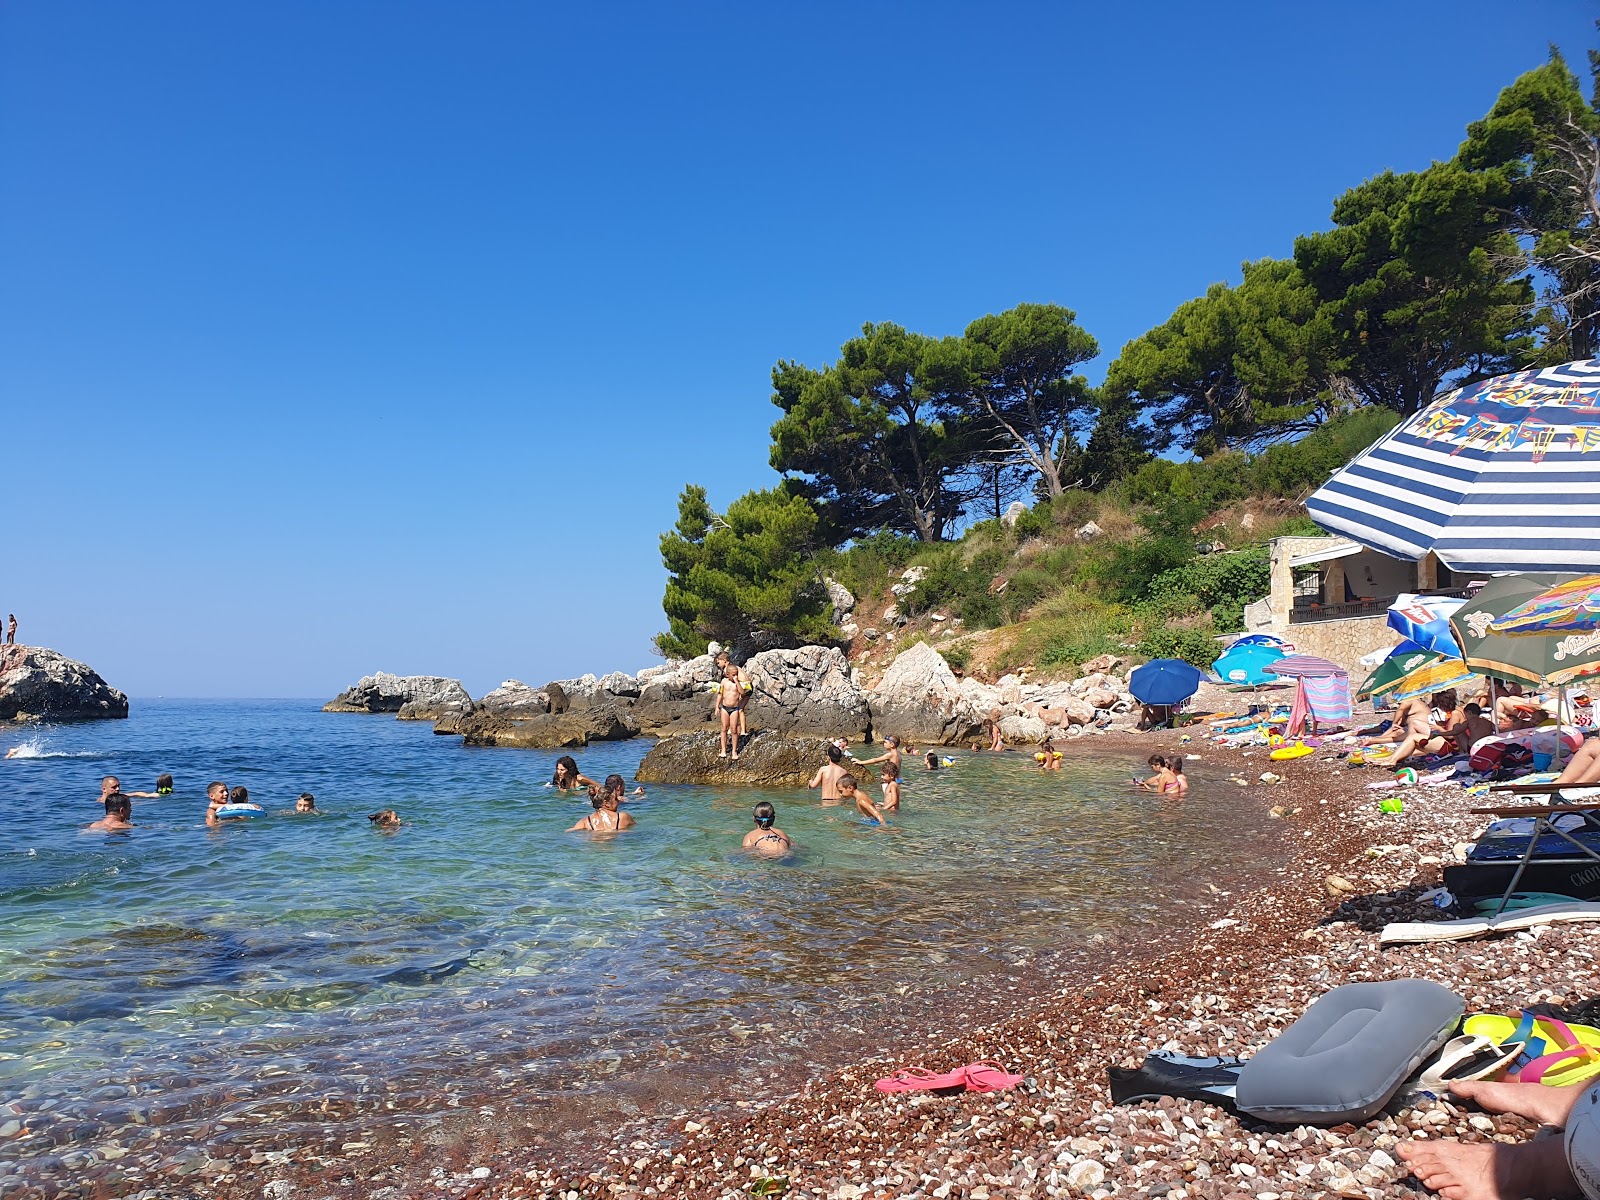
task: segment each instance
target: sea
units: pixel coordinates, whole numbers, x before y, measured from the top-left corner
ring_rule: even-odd
[[[425,1129],[462,1111],[538,1114],[553,1138],[581,1134],[586,1112],[650,1115],[737,1085],[752,1095],[928,1036],[954,991],[1005,1003],[1154,944],[1232,887],[1282,860],[1281,825],[1235,800],[1235,785],[1192,762],[1193,794],[1180,804],[1130,787],[1138,757],[1095,754],[1092,738],[1069,744],[1064,771],[1040,772],[1029,753],[967,754],[935,773],[908,761],[901,814],[881,829],[804,791],[653,785],[627,805],[638,827],[610,836],[567,831],[590,805],[548,786],[559,751],[477,748],[392,717],[322,713],[316,700],[135,700],[127,721],[0,728],[0,826],[0,1184],[122,1160],[155,1172],[171,1162],[270,1154],[298,1144],[355,1145],[382,1130]],[[117,774],[125,791],[153,790],[159,773],[176,777],[174,795],[134,801],[132,831],[92,833],[102,775]],[[771,800],[798,851],[788,860],[757,859],[740,849],[756,801]],[[246,787],[264,815],[207,828],[204,787],[213,780]],[[575,751],[584,774],[633,776],[648,738]],[[394,807],[404,824],[382,831],[366,818]],[[300,792],[316,795],[316,815],[293,813]]]

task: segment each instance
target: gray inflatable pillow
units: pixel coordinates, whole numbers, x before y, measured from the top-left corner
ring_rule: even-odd
[[[1453,1034],[1464,1010],[1463,1001],[1445,987],[1420,979],[1399,980],[1341,985],[1315,1001],[1303,1015],[1240,1070],[1236,1094],[1237,1109],[1262,1120],[1288,1124],[1362,1123],[1383,1108],[1401,1084]]]

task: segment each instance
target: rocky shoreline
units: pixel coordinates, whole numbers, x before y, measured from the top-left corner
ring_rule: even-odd
[[[988,721],[997,721],[1008,741],[1036,743],[1048,736],[1072,737],[1132,712],[1134,704],[1111,656],[1085,664],[1085,675],[1070,682],[1035,684],[1010,674],[992,685],[956,674],[932,645],[921,641],[901,651],[872,685],[837,647],[811,646],[757,653],[742,664],[751,684],[746,715],[750,730],[793,736],[868,740],[890,732],[923,744],[955,745],[978,736]],[[578,748],[595,741],[618,741],[643,735],[667,738],[714,728],[711,694],[719,674],[712,654],[671,662],[630,674],[619,672],[552,681],[537,688],[512,679],[475,701],[456,679],[434,676],[400,677],[381,672],[367,676],[324,706],[326,712],[394,713],[399,719],[432,720],[436,734],[462,737],[465,745],[538,748]]]
[[[112,686],[86,664],[47,648],[21,645],[0,645],[0,721],[22,721],[45,720],[72,721],[127,718],[129,709],[127,696]]]
[[[1410,1197],[1417,1192],[1392,1152],[1399,1140],[1417,1136],[1517,1140],[1533,1133],[1526,1122],[1437,1101],[1388,1112],[1359,1128],[1283,1128],[1242,1120],[1194,1100],[1111,1108],[1105,1070],[1163,1047],[1191,1054],[1253,1054],[1327,990],[1343,982],[1411,976],[1432,979],[1456,990],[1471,1010],[1510,1011],[1528,1002],[1579,1002],[1600,993],[1600,932],[1579,924],[1480,941],[1379,948],[1382,923],[1438,915],[1416,899],[1484,823],[1460,788],[1408,791],[1403,814],[1381,815],[1367,786],[1374,770],[1347,770],[1321,756],[1270,765],[1265,752],[1184,745],[1217,771],[1253,780],[1270,767],[1282,782],[1235,785],[1241,802],[1280,812],[1287,860],[1265,876],[1216,889],[1216,908],[1173,910],[1173,947],[1152,954],[1105,945],[1088,972],[1052,979],[1008,976],[966,982],[931,1000],[923,1034],[907,1036],[824,1077],[768,1088],[733,1076],[700,1101],[662,1102],[655,1115],[624,1119],[597,1095],[580,1103],[582,1137],[562,1139],[538,1108],[463,1115],[440,1136],[373,1140],[342,1149],[336,1130],[325,1145],[250,1163],[214,1159],[186,1193],[165,1186],[144,1194],[322,1200],[326,1197],[616,1198],[745,1196],[762,1179],[787,1180],[785,1195],[842,1200],[895,1196],[995,1200],[1004,1197],[1151,1195],[1186,1200]],[[944,1066],[991,1058],[1027,1076],[1020,1089],[987,1095],[880,1095],[871,1081],[903,1065]],[[1137,755],[1180,748],[1175,734],[1096,738],[1095,752]]]

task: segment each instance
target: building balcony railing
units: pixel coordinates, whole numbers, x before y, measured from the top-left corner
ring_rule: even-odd
[[[1365,598],[1352,601],[1329,604],[1321,603],[1315,595],[1296,596],[1288,618],[1291,624],[1296,624],[1377,616],[1385,613],[1398,597],[1394,596]],[[1483,586],[1484,581],[1474,581],[1463,587],[1426,590],[1420,595],[1468,598]]]

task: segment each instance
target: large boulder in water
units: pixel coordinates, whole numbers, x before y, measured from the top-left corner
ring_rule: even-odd
[[[127,718],[129,709],[127,696],[111,687],[91,667],[46,648],[17,645],[0,646],[0,720],[47,718],[55,720],[77,720]]]
[[[534,688],[512,678],[504,682],[498,687],[487,693],[476,702],[476,711],[495,716],[524,717],[548,713],[552,707],[548,692]]]
[[[849,661],[838,648],[809,645],[793,649],[769,650],[753,656],[745,665],[752,687],[747,709],[747,723],[750,729],[774,730],[786,734],[857,739],[871,732],[872,714],[865,695],[851,677]]]
[[[896,658],[868,697],[874,729],[881,734],[891,734],[921,742],[955,744],[974,734],[987,714],[977,711],[942,656],[926,641],[910,647]]]
[[[752,733],[745,741],[737,761],[718,757],[720,734],[707,731],[663,738],[647,753],[634,773],[639,782],[731,785],[788,788],[803,788],[826,758],[829,740],[821,737],[789,737],[768,729]]]
[[[459,680],[441,677],[419,676],[401,677],[384,672],[367,676],[323,706],[323,712],[396,713],[401,720],[437,720],[446,715],[467,713],[473,709],[473,701]]]
[[[640,730],[630,711],[623,705],[594,703],[580,711],[537,713],[519,717],[476,712],[463,718],[448,731],[463,733],[465,745],[552,749],[581,747],[593,741],[624,740],[638,735]]]

